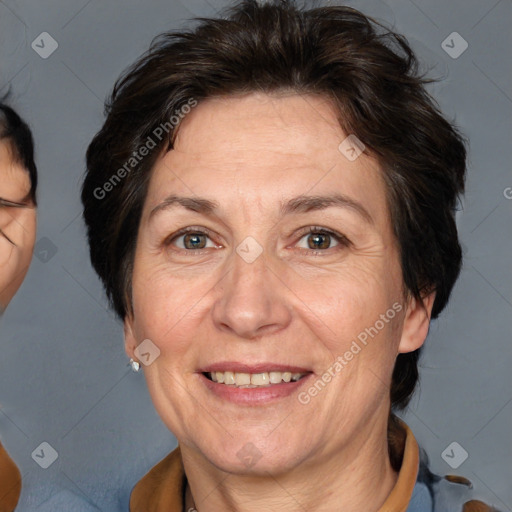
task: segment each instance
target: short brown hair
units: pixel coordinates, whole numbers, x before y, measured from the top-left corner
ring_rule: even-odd
[[[432,81],[419,74],[417,60],[405,38],[350,7],[299,8],[290,0],[259,3],[254,0],[246,0],[229,9],[222,18],[201,19],[192,30],[162,34],[154,40],[149,50],[117,81],[106,107],[106,121],[87,150],[87,173],[81,192],[92,263],[102,280],[111,303],[121,318],[131,311],[131,278],[138,227],[151,171],[158,157],[173,147],[176,129],[170,129],[166,137],[159,140],[148,156],[127,170],[126,164],[147,140],[192,98],[199,102],[206,98],[260,91],[271,93],[285,89],[304,94],[319,94],[332,98],[339,111],[339,123],[345,133],[356,135],[381,165],[387,186],[388,200],[394,232],[399,244],[404,284],[408,293],[419,299],[432,291],[436,292],[432,315],[436,317],[444,308],[460,271],[462,257],[454,217],[458,195],[463,192],[466,161],[465,141],[453,124],[445,119],[424,86]],[[405,408],[414,390],[418,377],[417,352],[398,355],[393,375],[391,401],[395,408]],[[116,172],[119,179],[109,183],[109,194],[97,193]]]

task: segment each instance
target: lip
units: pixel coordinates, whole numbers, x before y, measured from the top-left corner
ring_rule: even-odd
[[[270,362],[263,362],[255,364],[248,364],[232,361],[234,362],[222,362],[214,363],[198,370],[199,373],[222,372],[231,371],[235,373],[248,373],[255,374],[273,371],[281,372],[302,373],[311,373],[313,370],[302,367],[286,365]]]
[[[198,375],[201,382],[212,395],[224,401],[239,405],[263,405],[276,402],[296,393],[299,388],[305,385],[310,379],[314,375],[312,371],[301,367],[270,363],[263,363],[250,365],[234,362],[223,362],[210,365],[198,371]],[[216,371],[222,372],[227,371],[232,371],[236,373],[262,373],[270,371],[275,371],[297,373],[305,373],[306,375],[297,381],[283,382],[266,387],[244,388],[239,388],[211,381],[203,374]]]

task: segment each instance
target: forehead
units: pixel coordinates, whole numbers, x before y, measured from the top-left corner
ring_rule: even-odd
[[[338,115],[332,103],[324,97],[291,93],[283,93],[271,95],[260,93],[251,93],[243,95],[208,99],[202,102],[186,117],[179,127],[174,149],[189,154],[207,154],[211,155],[229,152],[231,156],[242,155],[249,150],[260,151],[260,158],[264,157],[263,151],[310,158],[320,150],[327,134],[330,139],[338,140],[343,134],[338,121]]]
[[[373,195],[373,208],[383,208],[384,186],[379,165],[375,159],[365,154],[351,162],[339,151],[339,146],[347,137],[340,125],[338,112],[326,97],[294,94],[269,95],[257,93],[247,95],[208,99],[200,103],[184,119],[179,127],[173,150],[162,157],[155,166],[151,180],[148,198],[153,204],[172,192],[190,195],[214,196],[222,201],[223,196],[231,199],[236,191],[240,202],[257,201],[261,204],[310,191],[315,194],[337,191],[360,199],[363,195]]]
[[[30,178],[28,172],[18,163],[14,160],[11,147],[9,141],[4,140],[0,140],[0,197],[10,200],[19,201],[26,197],[30,190]]]

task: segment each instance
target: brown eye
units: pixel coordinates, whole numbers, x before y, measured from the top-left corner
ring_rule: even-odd
[[[342,248],[350,245],[350,241],[344,236],[338,233],[318,227],[309,227],[303,235],[298,243],[298,246],[303,249],[309,249],[315,252],[325,252],[331,249]]]
[[[308,244],[309,248],[314,249],[328,249],[330,245],[331,239],[330,235],[325,233],[315,233],[308,235]]]
[[[188,234],[183,236],[183,242],[185,249],[202,249],[206,247],[206,235],[202,234]]]

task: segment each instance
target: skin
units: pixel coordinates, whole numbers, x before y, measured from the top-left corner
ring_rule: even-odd
[[[15,162],[8,142],[3,139],[0,143],[0,199],[16,203],[22,207],[11,207],[0,204],[0,313],[4,310],[21,285],[30,265],[36,234],[36,208],[28,197],[30,190],[30,178],[28,172],[19,164]]]
[[[153,171],[139,229],[133,272],[133,313],[125,318],[125,341],[127,354],[137,360],[134,349],[147,338],[160,349],[160,356],[144,369],[151,397],[162,419],[179,441],[189,485],[187,508],[194,501],[199,512],[280,510],[285,511],[379,510],[398,478],[389,464],[386,435],[392,370],[397,354],[420,348],[427,334],[433,296],[425,298],[425,307],[404,296],[397,244],[393,236],[379,163],[366,153],[351,163],[337,148],[347,135],[341,131],[334,108],[324,97],[283,94],[271,96],[253,93],[243,96],[209,99],[199,104],[181,123],[174,149],[160,158]],[[197,370],[218,361],[237,361],[251,364],[268,361],[308,368],[316,381],[351,344],[358,334],[374,324],[396,302],[404,307],[330,383],[305,406],[297,398],[297,393],[267,405],[237,405],[220,398],[207,389]],[[333,206],[317,211],[279,215],[280,204],[298,195],[326,195],[340,193],[363,206],[371,219],[367,219],[353,208]],[[208,215],[176,206],[149,213],[171,194],[206,198],[219,202],[218,210]],[[338,232],[348,239],[347,243],[328,237],[323,249],[310,249],[311,235],[303,232],[308,225]],[[185,238],[174,233],[187,226],[211,231],[200,250],[184,245]],[[248,235],[254,238],[264,251],[253,263],[247,263],[235,250]],[[262,456],[253,467],[247,467],[236,453],[251,442]]]

